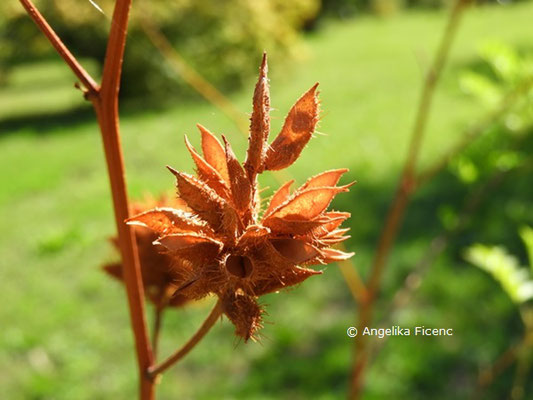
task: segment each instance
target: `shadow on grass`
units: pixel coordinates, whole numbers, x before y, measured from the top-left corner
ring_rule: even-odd
[[[50,134],[57,135],[59,131],[55,128],[63,127],[74,126],[95,121],[95,115],[91,106],[88,104],[72,109],[66,110],[61,112],[28,114],[4,118],[0,120],[0,138],[6,136],[13,134],[17,134],[20,130],[30,129],[33,133],[41,135],[46,134]]]
[[[53,112],[40,112],[30,113],[8,117],[0,118],[0,139],[9,135],[16,134],[21,130],[29,130],[32,134],[42,135],[51,134],[56,135],[58,132],[56,128],[73,127],[80,124],[96,123],[96,116],[90,103],[86,102],[81,106]],[[161,112],[170,109],[175,106],[175,98],[170,97],[166,99],[158,99],[150,100],[149,104],[146,103],[146,99],[135,98],[122,101],[120,107],[120,111],[121,117],[135,116],[140,112]],[[201,103],[205,100],[198,96],[191,96],[189,103]]]

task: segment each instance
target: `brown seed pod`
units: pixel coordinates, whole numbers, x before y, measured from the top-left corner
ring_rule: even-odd
[[[266,170],[279,170],[287,167],[295,161],[313,134],[318,118],[317,84],[304,94],[291,109],[277,138],[268,146],[270,123],[270,100],[265,56],[261,65],[259,78],[254,93],[248,149],[245,164],[239,163],[228,141],[223,137],[224,146],[213,134],[199,124],[203,157],[185,140],[197,169],[197,177],[169,168],[177,180],[178,198],[182,205],[180,209],[156,208],[133,217],[127,223],[149,227],[157,236],[156,246],[164,247],[166,256],[174,258],[181,271],[177,294],[194,300],[212,294],[221,298],[224,313],[236,327],[236,334],[246,340],[253,338],[262,323],[263,310],[256,301],[259,296],[301,283],[309,277],[322,273],[306,267],[347,259],[354,254],[335,250],[331,246],[346,239],[346,229],[339,229],[340,224],[349,217],[349,213],[326,211],[336,194],[348,191],[350,185],[336,186],[346,169],[326,171],[311,178],[291,194],[290,188],[292,181],[285,183],[275,193],[262,216],[259,211],[257,175]]]

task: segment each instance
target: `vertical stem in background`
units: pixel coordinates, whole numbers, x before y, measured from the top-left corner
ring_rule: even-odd
[[[467,4],[467,0],[456,0],[449,17],[448,22],[432,64],[427,72],[418,107],[407,155],[397,189],[386,218],[376,251],[374,260],[371,267],[366,299],[361,304],[359,318],[359,331],[371,324],[373,317],[373,308],[375,300],[380,288],[381,279],[393,244],[396,238],[400,224],[410,197],[416,187],[415,172],[433,98],[434,91],[442,70],[447,58],[458,27],[463,10]],[[359,399],[363,390],[364,375],[368,359],[367,340],[365,336],[359,336],[355,343],[355,359],[350,381],[350,399]]]
[[[158,346],[163,317],[165,308],[158,305],[154,310],[154,322],[152,336],[152,351],[154,359],[157,359]]]
[[[130,226],[123,222],[129,217],[128,200],[119,129],[118,98],[124,50],[126,39],[131,0],[116,0],[106,52],[101,88],[99,97],[93,102],[95,107],[102,135],[112,193],[114,209],[120,247],[124,269],[123,273],[127,294],[132,327],[134,334],[140,381],[140,399],[145,400],[152,400],[154,396],[154,383],[148,376],[146,372],[153,362],[153,356],[146,325],[143,289],[134,233]]]
[[[146,375],[146,371],[153,362],[153,358],[146,326],[144,303],[144,295],[135,239],[132,229],[123,222],[129,217],[127,194],[125,183],[125,174],[121,150],[118,128],[112,119],[114,115],[107,110],[104,102],[98,100],[95,109],[101,130],[111,187],[116,224],[122,260],[124,279],[127,295],[132,328],[134,335],[140,382],[141,400],[153,400],[153,383]]]

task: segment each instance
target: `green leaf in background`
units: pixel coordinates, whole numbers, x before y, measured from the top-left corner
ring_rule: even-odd
[[[465,257],[471,263],[492,275],[494,279],[498,281],[504,290],[515,303],[520,304],[525,302],[533,298],[533,283],[527,270],[519,266],[518,260],[507,252],[504,248],[497,246],[490,247],[480,244],[476,244],[467,249]]]
[[[492,107],[496,106],[501,100],[503,94],[501,88],[484,75],[469,70],[462,73],[459,78],[459,83],[462,91],[477,98],[487,106]]]
[[[451,161],[450,166],[454,174],[464,183],[469,184],[473,183],[478,180],[479,174],[479,170],[475,163],[468,157],[464,155],[459,155]]]
[[[480,52],[482,57],[492,68],[497,75],[504,83],[514,84],[521,74],[521,58],[513,48],[500,42],[489,42],[482,46],[482,48]]]
[[[522,156],[519,152],[515,151],[505,150],[500,151],[496,151],[491,155],[492,157],[491,164],[496,168],[501,171],[508,171],[512,169],[517,167],[524,161]]]
[[[484,68],[474,67],[461,73],[459,80],[460,86],[463,92],[476,98],[488,107],[498,107],[509,93],[529,83],[533,78],[533,55],[530,51],[520,52],[507,44],[495,41],[491,41],[484,44],[478,52]],[[522,101],[517,102],[502,118],[507,128],[512,131],[519,132],[529,125],[533,119],[533,109],[531,105],[533,90],[530,89],[528,94],[523,97]]]
[[[526,247],[526,248],[528,255],[530,267],[533,273],[533,230],[530,226],[525,226],[520,229],[520,235]]]

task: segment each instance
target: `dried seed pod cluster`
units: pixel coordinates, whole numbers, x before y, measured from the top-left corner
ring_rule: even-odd
[[[185,137],[185,143],[196,165],[197,177],[168,167],[176,177],[179,205],[174,207],[158,207],[132,217],[127,223],[147,227],[157,234],[155,245],[165,249],[165,257],[172,257],[179,270],[179,280],[176,295],[196,300],[212,293],[219,297],[225,314],[235,325],[237,335],[248,341],[262,325],[262,309],[256,297],[300,283],[309,277],[322,272],[307,268],[311,265],[324,264],[349,258],[353,255],[329,247],[346,239],[347,229],[338,228],[351,214],[345,212],[325,211],[336,194],[347,191],[350,185],[336,186],[346,169],[328,171],[312,177],[294,192],[290,192],[291,181],[281,186],[271,199],[267,209],[261,214],[257,175],[268,170],[280,170],[294,163],[313,134],[318,120],[319,108],[316,84],[304,94],[291,109],[279,134],[269,146],[268,139],[270,128],[270,103],[266,55],[260,68],[260,75],[254,92],[249,141],[246,160],[243,165],[237,160],[229,142],[223,137],[223,144],[205,128],[199,125],[203,157],[194,149]]]
[[[153,230],[140,226],[135,226],[134,229],[137,245],[142,278],[145,294],[149,301],[153,303],[156,308],[162,309],[168,307],[180,307],[186,304],[190,299],[176,292],[177,287],[176,284],[181,281],[180,269],[176,265],[175,259],[169,254],[165,252],[163,246],[152,243],[159,237]],[[164,207],[172,207],[180,204],[179,199],[173,200],[163,196],[158,199],[146,199],[141,203],[136,203],[132,205],[131,210],[132,214],[137,214],[151,208]],[[105,265],[103,268],[109,275],[123,282],[122,264],[118,262]],[[111,239],[114,246],[119,250],[118,240],[116,237]]]

